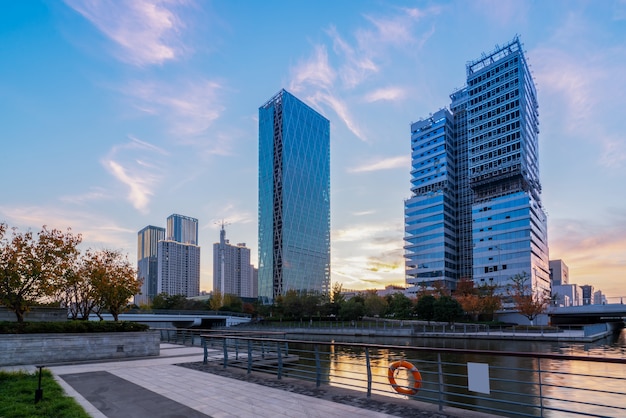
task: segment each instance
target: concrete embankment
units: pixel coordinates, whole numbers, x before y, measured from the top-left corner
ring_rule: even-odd
[[[320,328],[313,326],[289,327],[272,327],[264,326],[256,329],[260,331],[277,331],[292,335],[348,336],[361,337],[399,337],[416,338],[483,339],[498,340],[505,339],[543,341],[582,342],[593,342],[611,336],[620,329],[622,324],[612,323],[588,325],[579,329],[530,329],[526,327],[514,327],[478,330],[474,327],[465,324],[429,326],[416,325],[386,328],[362,326],[330,328]]]

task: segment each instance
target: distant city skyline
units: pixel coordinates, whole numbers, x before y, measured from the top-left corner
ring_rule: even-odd
[[[258,105],[284,87],[331,122],[331,280],[353,290],[405,283],[403,201],[409,198],[411,151],[406,135],[411,124],[449,103],[449,94],[466,83],[464,63],[519,34],[537,90],[540,138],[539,149],[543,207],[547,210],[550,259],[562,259],[569,268],[569,282],[601,289],[608,297],[626,296],[626,196],[621,192],[626,174],[626,122],[622,116],[626,97],[626,3],[622,0],[595,2],[568,0],[541,2],[476,0],[429,3],[417,0],[341,2],[224,2],[131,0],[119,2],[61,1],[6,2],[0,15],[0,91],[2,95],[0,137],[5,157],[0,169],[3,180],[0,221],[24,230],[36,231],[44,225],[83,234],[83,247],[118,249],[128,254],[132,264],[137,254],[137,231],[147,225],[160,225],[172,213],[192,214],[198,218],[198,245],[208,248],[219,233],[218,219],[230,221],[229,234],[250,247],[252,264],[258,265]],[[200,289],[212,290],[213,268],[212,251],[201,253]]]

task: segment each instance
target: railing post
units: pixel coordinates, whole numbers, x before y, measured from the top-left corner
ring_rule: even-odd
[[[282,365],[283,367],[282,360],[282,355],[280,346],[280,342],[277,342],[277,355],[278,365],[277,376],[278,380],[281,380],[282,376]]]
[[[251,373],[252,365],[252,341],[250,340],[248,340],[248,364],[247,373],[249,374]]]
[[[206,342],[206,338],[202,337],[202,343],[204,354],[203,360],[203,364],[207,364],[208,360],[208,351]]]
[[[227,342],[227,338],[223,338],[223,367],[227,369],[228,359]]]
[[[444,394],[443,373],[442,368],[441,355],[439,352],[437,355],[438,368],[439,396],[439,411],[443,411]]]
[[[538,379],[539,387],[540,412],[540,416],[543,417],[544,415],[543,401],[542,380],[541,359],[542,358],[537,358]]]
[[[319,351],[319,345],[315,343],[314,348],[315,357],[316,371],[316,387],[320,387],[321,381],[321,365]]]
[[[238,360],[239,360],[238,342],[238,341],[236,338],[235,343],[235,359]]]
[[[366,346],[365,350],[366,360],[367,380],[367,398],[371,398],[372,377],[371,365],[369,353],[369,350]]]

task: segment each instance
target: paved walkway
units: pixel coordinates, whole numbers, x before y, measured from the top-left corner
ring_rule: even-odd
[[[158,418],[209,417],[218,418],[245,417],[303,417],[393,417],[391,415],[260,385],[174,365],[187,362],[201,362],[203,357],[202,349],[198,347],[186,347],[162,343],[160,357],[146,359],[52,366],[47,367],[68,394],[76,399],[93,418]],[[430,404],[420,417],[438,417],[455,416],[448,413],[440,414]],[[34,366],[17,366],[12,368],[34,371]],[[469,411],[463,411],[463,416],[485,416]],[[216,350],[215,357],[221,357]]]

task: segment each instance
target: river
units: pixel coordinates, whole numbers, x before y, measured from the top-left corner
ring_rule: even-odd
[[[453,339],[393,337],[331,337],[338,345],[322,347],[321,360],[325,365],[322,378],[332,385],[364,389],[367,370],[363,360],[363,349],[344,346],[340,342],[354,342],[381,345],[404,346],[406,350],[377,349],[370,353],[372,368],[373,392],[384,396],[403,397],[391,390],[387,377],[387,371],[390,363],[401,358],[413,359],[422,373],[424,382],[436,380],[437,366],[437,355],[433,353],[416,354],[410,347],[432,347],[516,352],[549,353],[598,357],[626,358],[626,328],[619,333],[592,343],[540,341],[525,341],[509,339],[495,340],[486,340],[475,338]],[[623,392],[626,375],[626,364],[592,363],[576,361],[564,362],[553,360],[543,360],[541,364],[544,402],[544,406],[567,409],[575,408],[585,415],[592,414],[599,416],[624,416],[625,411],[616,411],[590,404],[599,404],[625,406],[626,400],[623,396],[617,397],[609,392]],[[467,394],[466,364],[470,362],[489,363],[492,392],[504,392],[506,400],[513,403],[504,405],[489,399],[474,399],[474,404],[483,407],[511,411],[510,416],[537,416],[539,387],[536,374],[527,371],[536,369],[537,360],[530,358],[496,357],[484,358],[486,356],[447,354],[441,356],[446,376],[446,386]],[[425,383],[417,398],[432,402],[437,400],[437,385],[435,381],[430,387]],[[412,384],[411,376],[403,371],[397,377],[398,383],[408,386]],[[571,413],[545,410],[544,416],[554,418],[572,416]],[[328,341],[329,337],[306,335],[307,340]],[[603,379],[595,384],[593,375],[615,377],[615,381]],[[446,395],[448,401],[461,401],[464,396]],[[576,390],[568,387],[581,387],[598,390],[598,392]],[[585,402],[589,405],[570,404],[567,399]],[[310,366],[313,360],[301,358],[301,362]],[[295,339],[306,339],[302,336],[291,336]],[[530,384],[516,383],[524,381],[535,382]],[[522,405],[529,403],[536,407],[529,407]],[[294,350],[305,347],[293,346]]]

